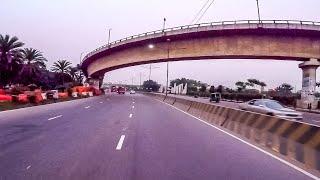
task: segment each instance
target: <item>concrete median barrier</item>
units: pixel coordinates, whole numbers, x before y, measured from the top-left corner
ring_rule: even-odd
[[[188,111],[191,107],[192,103],[193,102],[185,99],[183,99],[177,98],[173,105],[179,109],[180,109],[184,111]]]
[[[320,127],[295,121],[288,120],[262,114],[251,112],[215,105],[191,101],[184,99],[169,96],[163,101],[174,106],[196,117],[198,117],[212,124],[226,129],[268,149],[276,153],[278,153],[290,159],[300,163],[307,168],[315,170],[320,173]]]
[[[168,96],[164,98],[164,102],[168,103],[169,104],[173,105],[176,99],[176,98],[169,96]]]

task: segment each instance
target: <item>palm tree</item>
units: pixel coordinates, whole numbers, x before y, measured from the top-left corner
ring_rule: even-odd
[[[247,83],[240,81],[239,81],[234,84],[237,86],[238,92],[240,92],[245,89],[246,89]]]
[[[40,77],[41,70],[45,70],[46,69],[46,65],[45,62],[47,61],[43,56],[41,52],[35,49],[31,48],[25,48],[22,52],[22,56],[23,64],[21,69],[19,73],[19,77],[23,77],[24,80],[26,83],[35,83],[36,80],[37,82],[39,75]],[[30,81],[28,82],[25,81]]]
[[[64,78],[65,74],[69,72],[71,67],[71,65],[72,63],[66,60],[58,60],[56,63],[55,61],[51,69],[52,71],[57,72],[62,74],[62,84],[64,84]]]
[[[265,86],[266,88],[266,83],[261,81],[260,80],[258,84],[260,87],[261,94],[263,92],[264,88]]]
[[[84,75],[81,69],[79,68],[81,67],[76,66],[78,67],[72,67],[68,70],[70,71],[68,72],[75,84],[80,85],[81,85],[84,77]]]
[[[7,84],[11,81],[15,74],[18,70],[18,67],[21,62],[21,50],[20,48],[25,44],[21,42],[20,42],[16,36],[12,37],[8,36],[10,35],[6,35],[4,36],[0,35],[0,86],[2,85],[3,86]]]

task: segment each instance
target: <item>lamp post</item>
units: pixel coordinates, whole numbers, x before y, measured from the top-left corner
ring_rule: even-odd
[[[158,47],[157,48],[164,50],[166,50],[167,54],[167,62],[166,77],[166,91],[165,95],[166,93],[166,97],[168,93],[167,93],[169,85],[169,67],[170,51],[170,45],[171,39],[168,38],[166,41],[167,41],[167,45],[168,44],[166,49]],[[151,44],[150,45],[149,43],[148,48],[151,49],[155,48],[155,45]],[[181,50],[183,49],[187,49],[185,48],[175,48]]]
[[[80,66],[82,62],[82,56],[84,52],[81,52],[80,57]]]
[[[260,0],[256,0],[257,4],[257,9],[258,13],[259,25],[261,21],[260,14],[259,1]]]
[[[168,59],[167,63],[166,78],[166,88],[165,95],[167,98],[167,93],[168,89],[169,85],[168,87],[169,79],[169,66],[170,52],[170,39],[167,39],[168,44],[167,49],[167,59]]]
[[[113,29],[109,28],[108,31],[108,47],[110,43],[111,34],[111,30]]]

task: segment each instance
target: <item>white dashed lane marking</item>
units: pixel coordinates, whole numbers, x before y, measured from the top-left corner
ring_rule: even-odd
[[[52,117],[47,120],[50,121],[55,119],[60,118],[63,116],[61,115],[57,115],[59,116]]]
[[[132,118],[133,114],[131,113],[129,116],[129,118]]]
[[[83,107],[86,109],[90,108],[92,106],[85,106],[87,107]]]
[[[125,137],[125,135],[121,135],[121,136],[118,143],[116,147],[116,150],[121,150]]]

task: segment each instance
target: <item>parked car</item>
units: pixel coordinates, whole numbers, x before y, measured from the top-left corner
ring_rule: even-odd
[[[278,117],[280,118],[289,119],[302,120],[302,113],[296,111],[292,109],[287,108],[282,105],[278,102],[274,100],[268,99],[255,99],[244,103],[241,103],[239,106],[240,109],[244,110],[251,111],[263,114],[265,114]]]
[[[132,91],[131,89],[130,94],[135,94],[136,93],[133,89]]]
[[[210,100],[208,101],[213,102],[219,103],[221,99],[221,94],[219,93],[211,93],[210,96]]]
[[[119,94],[125,94],[126,89],[124,88],[126,87],[120,87],[122,86],[118,87],[117,92]]]

